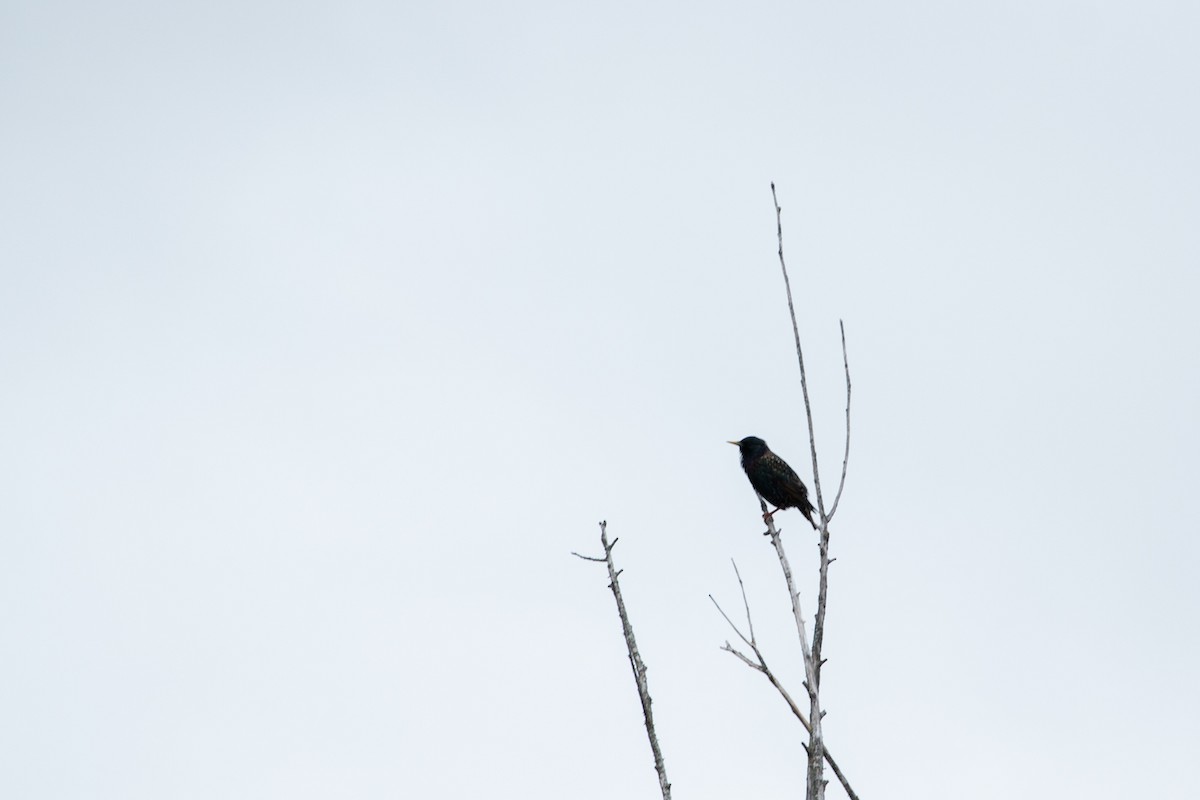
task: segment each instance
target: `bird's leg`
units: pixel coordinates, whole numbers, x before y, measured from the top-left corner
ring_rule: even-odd
[[[763,518],[764,522],[770,524],[773,520],[773,515],[783,509],[777,508],[774,510],[763,514]],[[769,529],[762,534],[767,537],[772,533]]]

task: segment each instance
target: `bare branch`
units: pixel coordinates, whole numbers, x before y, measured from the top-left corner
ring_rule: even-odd
[[[811,728],[805,715],[766,663],[754,637],[752,619],[742,580],[736,566],[736,562],[732,562],[741,590],[748,623],[751,633],[751,638],[747,639],[723,610],[713,596],[709,595],[711,601],[737,635],[751,648],[757,661],[752,660],[744,654],[731,646],[728,641],[721,649],[734,655],[749,667],[763,674],[779,693],[806,731],[811,733]],[[826,748],[823,755],[851,800],[858,800],[858,796],[854,792],[840,768]]]
[[[722,616],[742,641],[751,648],[756,649],[756,644],[752,639],[748,639],[738,628],[725,613],[713,596],[709,593],[709,598]],[[728,649],[728,643],[724,649]]]
[[[667,777],[665,765],[656,734],[651,707],[652,701],[649,691],[646,673],[647,669],[641,658],[620,590],[618,579],[620,571],[616,570],[611,554],[613,548],[618,540],[608,541],[606,533],[606,521],[601,521],[600,526],[600,536],[605,558],[593,558],[573,553],[584,560],[595,561],[602,561],[606,563],[610,581],[609,587],[614,595],[627,646],[629,660],[634,676],[642,706],[645,724],[660,784],[663,800],[671,800],[671,785]]]
[[[765,668],[760,664],[752,661],[742,653],[731,646],[727,641],[721,649],[732,654],[740,659],[748,666],[760,672],[765,672]]]
[[[757,645],[754,633],[753,623],[743,581],[740,576],[740,572],[737,567],[735,560],[731,559],[731,563],[739,583],[750,634],[749,640],[729,618],[711,594],[709,596],[711,600],[730,626],[745,643],[753,648],[757,651]]]
[[[763,514],[768,526],[768,534],[780,560],[792,605],[794,619],[799,637],[806,674],[806,678],[814,687],[810,694],[815,690],[816,682],[816,676],[813,668],[814,664],[806,632],[806,627],[800,603],[799,592],[796,588],[789,563],[781,541],[779,531],[775,528],[774,519],[768,515],[768,506],[764,498],[758,495]]]
[[[823,635],[828,562],[828,517],[825,511],[820,479],[814,425],[801,344],[784,253],[781,214],[774,183],[771,187],[777,222],[778,255],[784,280],[800,370],[801,384],[809,435],[814,486],[821,523],[820,538],[821,567],[817,617],[814,626],[813,649],[809,651],[799,607],[799,599],[794,587],[787,561],[777,534],[772,534],[772,539],[785,573],[802,644],[810,703],[810,737],[808,747],[808,760],[806,800],[824,800],[825,781],[823,775],[823,739],[819,693],[820,651]],[[763,501],[764,515],[768,511]]]
[[[777,220],[778,255],[784,280],[789,312],[792,324],[801,378],[801,385],[805,408],[809,434],[813,473],[814,488],[818,502],[818,508],[821,518],[825,517],[815,440],[815,433],[802,349],[795,312],[792,293],[784,255],[781,215],[782,211],[777,199],[775,186],[772,181],[771,188]]]
[[[837,492],[835,498],[828,515],[828,520],[832,520],[841,499],[846,479],[850,446],[850,420],[851,398],[851,384],[846,345],[844,322],[839,319],[839,324],[846,382],[846,426],[845,447],[842,471]]]
[[[819,551],[819,578],[817,612],[814,624],[814,634],[812,652],[816,667],[816,674],[819,688],[821,667],[825,663],[822,654],[823,640],[826,612],[826,602],[828,586],[828,569],[830,562],[828,555],[829,541],[829,532],[827,520],[823,520],[820,528]]]
[[[752,641],[756,641],[755,638],[753,624],[745,588],[735,561],[731,557],[731,563],[738,581],[742,597],[748,625]]]
[[[781,564],[789,594],[800,641],[806,678],[806,686],[809,696],[809,724],[807,728],[811,736],[806,749],[808,753],[808,774],[806,800],[823,800],[825,782],[822,776],[822,764],[824,752],[819,691],[819,667],[807,639],[803,614],[801,609],[799,595],[781,539],[772,518],[768,517],[768,532]],[[767,512],[766,501],[759,497],[765,516]]]

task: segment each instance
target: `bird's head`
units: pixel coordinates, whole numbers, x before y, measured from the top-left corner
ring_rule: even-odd
[[[739,441],[729,441],[728,443],[738,446],[742,456],[745,459],[751,459],[756,458],[768,451],[767,443],[759,437],[750,436],[746,437]]]

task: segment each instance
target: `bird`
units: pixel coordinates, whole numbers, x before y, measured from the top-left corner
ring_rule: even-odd
[[[764,519],[770,519],[778,511],[788,508],[798,508],[815,530],[817,526],[813,518],[814,508],[809,499],[807,488],[793,469],[781,458],[770,450],[766,442],[761,438],[751,436],[729,443],[739,447],[742,466],[752,486],[758,494],[777,509],[764,515]]]

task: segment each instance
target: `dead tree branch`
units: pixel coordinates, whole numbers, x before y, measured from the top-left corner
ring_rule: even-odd
[[[805,684],[809,697],[809,742],[807,746],[808,760],[806,800],[823,800],[825,781],[823,777],[823,757],[824,751],[821,721],[823,714],[820,704],[818,676],[819,668],[809,644],[799,595],[781,539],[772,517],[768,515],[768,505],[760,494],[759,498],[763,513],[768,525],[768,533],[781,565],[789,595],[794,619],[800,641],[806,680]]]
[[[606,532],[606,521],[601,521],[600,526],[600,536],[604,554],[603,558],[586,556],[576,553],[572,554],[584,560],[606,563],[610,580],[609,587],[614,595],[627,647],[629,661],[635,678],[642,707],[645,725],[661,789],[663,800],[671,800],[671,785],[667,777],[664,761],[656,734],[651,706],[652,702],[648,686],[647,669],[641,658],[621,593],[618,580],[620,571],[616,570],[611,553],[618,539],[608,542]]]
[[[801,378],[801,385],[805,408],[808,428],[813,471],[814,488],[818,501],[818,509],[822,518],[825,518],[821,489],[815,440],[815,432],[802,349],[789,277],[784,255],[781,215],[782,210],[778,203],[775,186],[772,181],[771,189],[777,220],[778,255],[784,280],[789,312],[792,324]]]
[[[847,472],[850,447],[850,420],[851,398],[851,383],[846,345],[844,322],[839,320],[844,367],[846,382],[846,425],[845,446],[842,470],[838,489],[826,520],[832,520],[839,504],[845,484]]]
[[[749,634],[749,639],[728,616],[711,594],[709,596],[715,607],[737,635],[751,650],[756,660],[751,659],[735,648],[727,641],[721,649],[734,655],[749,667],[761,673],[780,694],[806,731],[811,732],[811,728],[805,715],[767,664],[757,642],[745,588],[736,563],[732,562],[742,596]],[[825,748],[824,757],[850,799],[858,800],[858,797],[849,784],[847,779],[830,753]]]
[[[846,423],[846,441],[842,472],[833,506],[826,512],[821,484],[812,409],[807,383],[807,377],[788,271],[784,254],[782,227],[782,210],[778,202],[775,186],[772,182],[771,189],[777,224],[778,256],[783,276],[799,365],[802,390],[809,436],[814,488],[820,520],[819,531],[819,585],[811,651],[806,648],[805,662],[810,702],[810,736],[808,748],[808,776],[806,800],[823,800],[825,783],[822,773],[823,736],[821,722],[823,715],[819,698],[821,668],[824,662],[822,653],[828,594],[829,542],[830,537],[829,522],[840,500],[844,487],[848,463],[850,435],[850,408],[851,386],[845,340],[844,324],[839,323],[847,388]],[[780,545],[775,545],[787,575],[789,571]],[[793,600],[794,609],[798,609],[798,600]],[[789,579],[789,593],[793,590]],[[772,536],[773,544],[778,537]]]
[[[804,350],[800,345],[800,330],[796,320],[796,307],[792,301],[792,281],[787,276],[787,262],[784,258],[784,216],[773,183],[770,187],[770,195],[775,205],[775,230],[779,240],[779,265],[784,275],[784,287],[787,291],[787,311],[792,317],[792,332],[796,340],[796,356],[800,364],[800,389],[804,396],[804,413],[809,422],[809,449],[812,454],[812,484],[817,496],[817,511],[821,517],[821,587],[817,597],[817,614],[812,637],[812,649],[804,635],[803,619],[800,615],[800,601],[792,582],[792,574],[777,533],[770,537],[784,569],[788,593],[792,594],[792,611],[796,619],[804,654],[804,672],[809,693],[809,754],[808,787],[805,794],[805,800],[824,800],[824,737],[821,727],[821,661],[821,642],[824,632],[824,609],[829,561],[829,520],[824,509],[824,499],[821,493],[821,470],[817,466],[817,438],[812,422],[812,405],[809,401],[809,380],[804,368]],[[767,504],[763,502],[763,513],[767,513]]]

